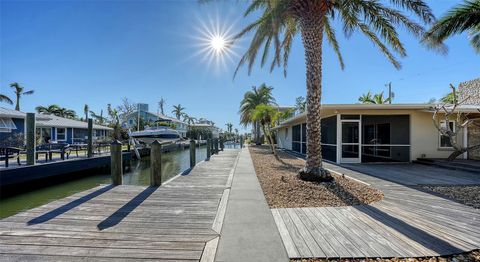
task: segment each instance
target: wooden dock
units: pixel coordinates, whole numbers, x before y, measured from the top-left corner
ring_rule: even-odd
[[[4,219],[0,221],[0,260],[17,261],[128,261],[212,261],[223,219],[229,188],[239,150],[226,150],[212,157],[210,161],[201,162],[187,176],[180,176],[158,188],[137,186],[100,186]]]
[[[271,210],[290,258],[351,258],[380,257],[384,258],[399,257],[422,257],[446,255],[466,252],[480,248],[480,210],[476,209],[406,186],[330,164],[325,164],[330,169],[368,183],[384,192],[385,198],[379,202],[368,205],[341,207],[284,208]]]

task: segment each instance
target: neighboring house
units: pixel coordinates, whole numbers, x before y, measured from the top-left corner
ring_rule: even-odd
[[[221,129],[215,126],[213,121],[208,120],[204,118],[199,118],[201,119],[198,119],[197,123],[189,125],[192,127],[200,128],[204,128],[210,130],[212,133],[212,137],[215,138],[219,138],[220,130]]]
[[[324,104],[322,108],[321,132],[322,136],[322,157],[327,160],[338,163],[389,162],[409,162],[421,157],[436,158],[447,158],[453,150],[448,139],[440,135],[433,123],[433,104]],[[279,147],[306,154],[306,112],[283,121],[276,129],[277,133],[276,138]],[[458,110],[480,116],[477,110],[480,106],[459,106]],[[470,129],[467,129],[465,133],[457,135],[458,143],[466,145]]]
[[[171,123],[175,124],[175,129],[179,132],[182,137],[186,137],[187,130],[188,124],[178,119],[160,114],[154,113],[148,111],[148,104],[139,104],[138,109],[140,110],[136,110],[128,115],[120,117],[124,120],[123,121],[122,126],[127,126],[132,127],[136,126],[139,118],[143,121],[148,122],[164,122]],[[136,131],[135,129],[131,131]]]
[[[52,142],[62,142],[66,143],[85,142],[88,134],[88,126],[87,122],[59,117],[54,115],[42,114],[36,114],[36,134],[39,141],[43,143],[48,140]],[[25,123],[26,113],[0,107],[0,118],[6,127],[0,129],[0,143],[6,143],[16,137],[16,136],[25,137]],[[105,126],[94,124],[93,127],[94,132],[93,134],[94,140],[108,140],[113,129]]]
[[[459,84],[458,91],[459,97],[459,101],[464,101],[465,99],[465,104],[471,105],[475,105],[480,106],[480,78],[478,78],[473,80],[467,81]],[[467,143],[470,146],[476,145],[480,144],[480,117],[475,123],[467,127],[468,130]],[[469,153],[468,156],[469,159],[473,159],[480,160],[480,148]]]

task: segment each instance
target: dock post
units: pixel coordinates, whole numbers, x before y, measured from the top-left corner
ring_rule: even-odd
[[[195,140],[191,139],[190,142],[190,168],[193,168],[196,164],[196,145]]]
[[[150,175],[150,185],[153,186],[161,186],[162,180],[162,173],[161,169],[162,165],[161,160],[162,151],[162,147],[161,143],[157,140],[155,140],[151,145],[150,162],[151,160]]]
[[[208,138],[206,141],[206,145],[207,157],[207,161],[210,158],[211,154],[211,139]]]
[[[213,141],[215,141],[215,154],[218,154],[219,152],[219,139],[217,138]]]
[[[243,136],[240,136],[240,142],[239,140],[240,144],[240,149],[243,148]]]
[[[222,137],[220,140],[220,150],[223,151],[224,149],[224,140]]]
[[[89,118],[88,121],[88,134],[87,151],[87,157],[90,158],[93,156],[93,119]]]
[[[116,140],[111,143],[110,149],[111,153],[111,172],[112,184],[115,185],[122,185],[123,183],[123,163],[122,148],[122,144],[120,141]]]
[[[36,131],[35,114],[36,113],[27,113],[26,116],[26,145],[27,161],[27,165],[35,165],[36,161],[36,151],[35,153],[36,147],[36,139],[35,135]]]

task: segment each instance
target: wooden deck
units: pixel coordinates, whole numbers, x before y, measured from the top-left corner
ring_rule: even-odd
[[[211,261],[215,249],[224,215],[226,202],[237,156],[239,150],[226,150],[212,157],[210,161],[200,163],[186,176],[181,176],[158,188],[135,186],[100,186],[16,215],[0,220],[0,260],[17,261],[94,261],[149,261]]]
[[[368,183],[384,192],[385,196],[384,200],[370,205],[343,207],[289,208],[272,209],[272,212],[290,258],[322,258],[411,257],[437,256],[464,252],[480,248],[480,210],[476,209],[402,185],[333,165],[327,164],[328,168]]]

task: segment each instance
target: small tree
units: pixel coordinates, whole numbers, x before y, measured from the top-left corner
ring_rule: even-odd
[[[272,134],[271,128],[275,125],[276,116],[278,111],[272,106],[263,104],[259,104],[252,113],[252,120],[260,123],[260,125],[264,134],[267,138],[271,148],[271,151],[278,160],[277,154],[275,150],[275,144],[273,139]]]
[[[451,96],[451,100],[441,105],[434,106],[433,122],[436,128],[442,136],[446,136],[449,140],[451,145],[454,150],[447,159],[451,161],[466,152],[472,151],[480,148],[480,144],[471,146],[462,146],[457,143],[457,135],[466,127],[470,125],[479,125],[474,122],[475,119],[469,117],[469,113],[460,112],[457,108],[465,102],[468,98],[468,97],[461,101],[458,101],[456,89],[451,83],[450,86],[452,90]],[[455,128],[452,129],[449,124],[452,119],[455,120],[454,123]],[[439,116],[439,114],[443,114],[443,117]],[[479,112],[480,114],[480,109],[477,109]],[[442,121],[445,123],[442,125]]]

